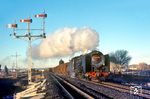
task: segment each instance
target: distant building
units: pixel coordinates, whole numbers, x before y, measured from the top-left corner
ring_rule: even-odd
[[[127,69],[132,70],[139,70],[139,66],[136,64],[132,64],[134,65],[129,65],[129,68]]]
[[[120,72],[121,70],[121,65],[113,63],[114,62],[110,62],[110,71],[113,72]]]
[[[117,73],[122,72],[122,73],[128,69],[128,66],[123,66],[119,64],[116,64],[112,62],[110,62],[110,71],[114,73]]]
[[[62,59],[59,61],[59,65],[62,64],[64,64],[64,61]]]
[[[131,70],[150,70],[150,65],[147,64],[143,62],[144,63],[134,64],[130,65],[129,68]]]

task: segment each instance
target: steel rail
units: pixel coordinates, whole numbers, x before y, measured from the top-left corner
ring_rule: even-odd
[[[55,77],[63,82],[74,90],[82,96],[87,99],[94,99],[94,98],[81,90],[70,83],[55,75]]]
[[[91,83],[97,85],[104,86],[104,87],[113,89],[121,92],[125,92],[129,94],[132,94],[130,92],[130,88],[127,86],[122,85],[112,84],[104,82],[100,83],[89,81],[82,80],[82,81]],[[143,90],[142,93],[138,94],[133,94],[133,95],[145,98],[150,99],[150,91],[146,90]],[[80,78],[80,80],[81,80],[81,79]],[[128,88],[127,89],[127,87],[128,87]]]
[[[55,80],[53,81],[57,81],[56,82],[63,90],[67,97],[67,98],[71,99],[75,99],[74,98],[63,86],[54,76],[50,76]]]

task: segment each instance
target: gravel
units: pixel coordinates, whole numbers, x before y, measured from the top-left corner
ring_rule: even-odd
[[[47,74],[46,76],[47,80],[46,84],[47,82],[46,93],[46,94],[44,98],[42,99],[64,99],[62,95],[61,94],[60,90],[59,89],[53,80],[51,76]]]

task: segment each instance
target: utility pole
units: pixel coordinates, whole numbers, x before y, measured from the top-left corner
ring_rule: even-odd
[[[16,69],[15,68],[16,75],[16,79],[18,76],[18,70],[19,72],[18,68],[18,64],[17,60],[18,56],[21,56],[17,54],[17,53],[16,51],[16,55],[11,55],[11,56],[16,58],[16,67],[15,65]]]
[[[39,39],[46,38],[45,29],[45,19],[47,16],[47,14],[45,14],[45,10],[42,14],[36,14],[35,17],[38,18],[42,18],[42,28],[40,29],[31,29],[30,26],[31,22],[32,24],[32,19],[30,19],[30,17],[26,19],[20,20],[20,22],[24,22],[27,23],[27,29],[15,29],[17,28],[17,24],[16,23],[12,24],[8,24],[8,28],[13,28],[13,34],[9,35],[11,36],[13,35],[14,37],[18,39],[22,39],[22,38],[27,40],[28,42],[28,84],[31,84],[32,80],[32,70],[31,72],[32,68],[32,48],[31,44],[33,40]],[[24,30],[28,32],[24,35],[18,35],[17,36],[16,31],[20,31],[18,30]],[[38,35],[34,35],[30,32],[33,30],[42,31],[42,33]]]

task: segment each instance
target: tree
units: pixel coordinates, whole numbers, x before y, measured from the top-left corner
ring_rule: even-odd
[[[6,65],[5,66],[5,72],[7,76],[8,74],[8,69]]]
[[[128,55],[128,51],[124,50],[118,50],[112,53],[110,53],[110,61],[116,64],[119,64],[115,66],[121,66],[120,69],[124,68],[127,68],[129,63],[131,59],[132,58]],[[120,71],[121,71],[122,70],[120,70]]]
[[[0,73],[1,71],[1,63],[0,65]]]

